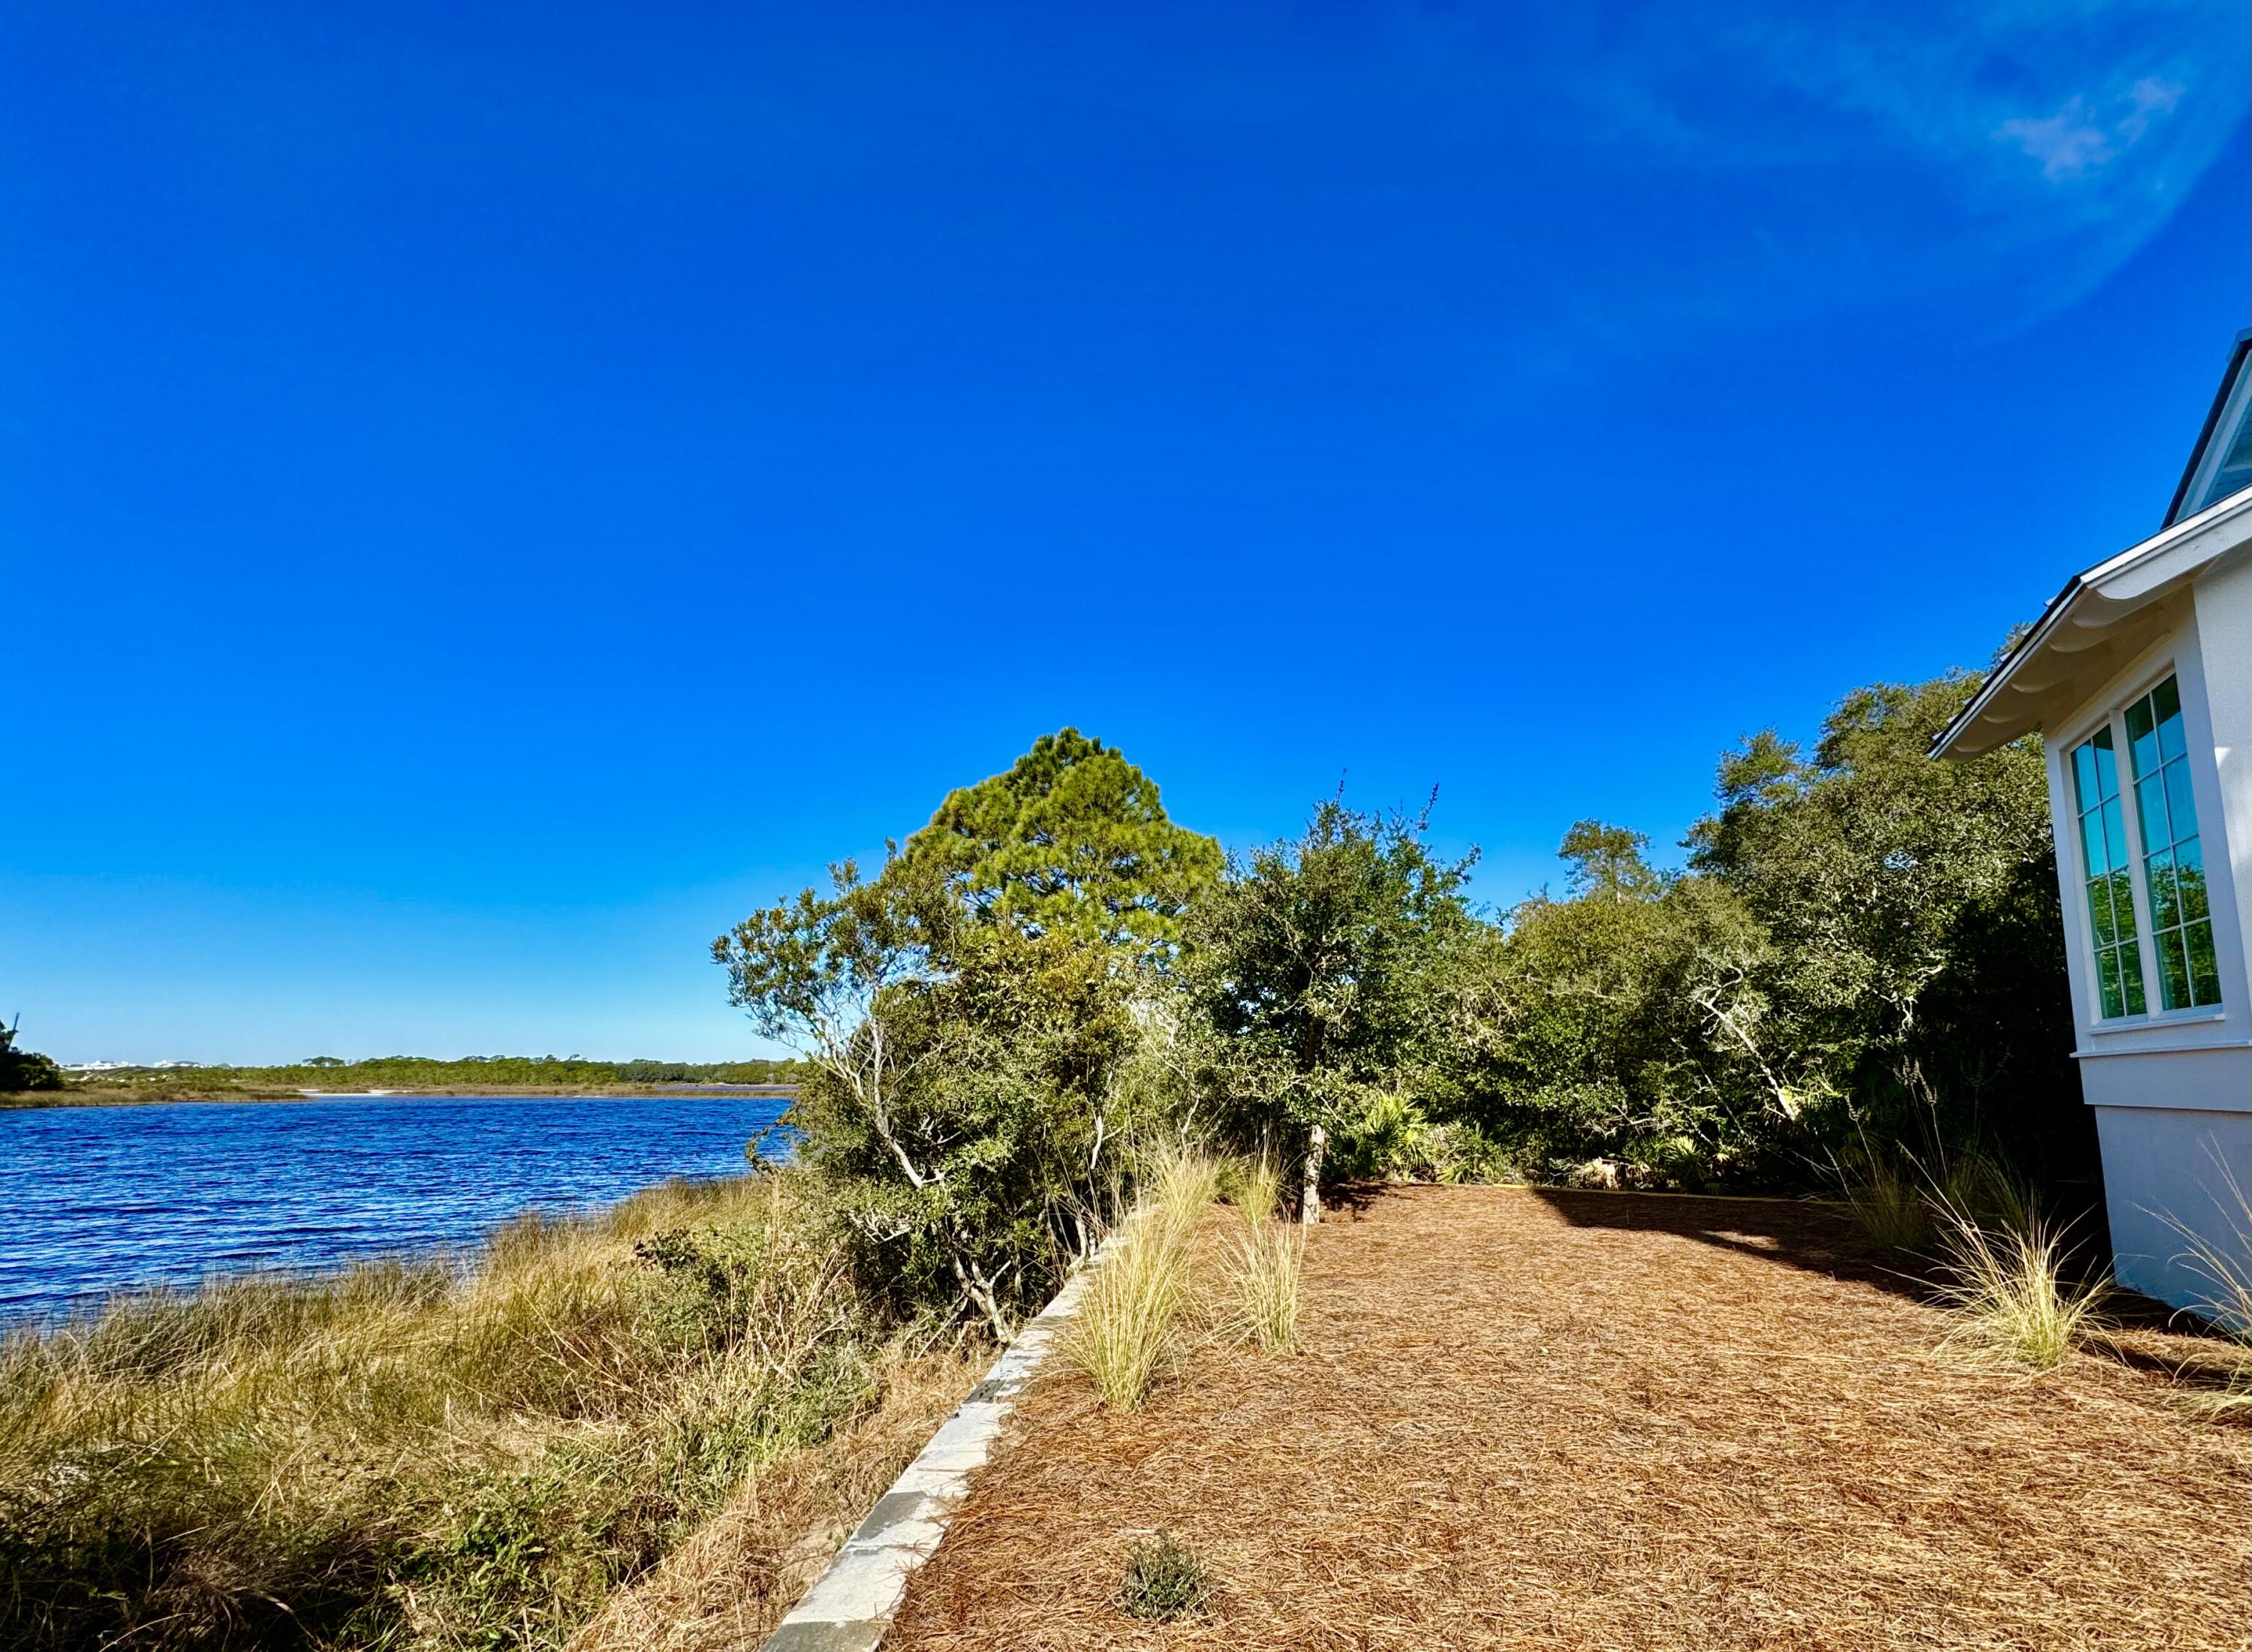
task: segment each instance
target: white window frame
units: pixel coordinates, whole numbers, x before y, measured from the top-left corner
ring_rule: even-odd
[[[2223,499],[2207,499],[2202,496],[2212,488],[2238,428],[2252,413],[2252,354],[2240,360],[2195,471],[2181,493],[2182,505],[2178,519],[2185,519],[2221,503]]]
[[[2103,1017],[2092,920],[2087,910],[2089,871],[2075,807],[2068,833],[2063,818],[2057,820],[2059,838],[2069,836],[2079,906],[2075,919],[2088,991],[2088,1031],[2096,1036],[2191,1023],[2223,1020],[2231,1008],[2225,987],[2221,1003],[2167,1010],[2155,1007],[2164,1000],[2148,887],[2143,832],[2125,718],[2125,711],[2170,677],[2181,680],[2177,660],[2169,657],[2147,667],[2114,697],[2108,709],[2075,724],[2059,741],[2065,806],[2076,806],[2073,769],[2074,753],[2101,730],[2110,730],[2119,778],[2123,823],[2127,836],[2130,894],[2137,926],[2136,949],[2142,975],[2145,1009],[2113,1017]],[[2185,760],[2194,766],[2200,762],[2198,744],[2190,741]],[[2206,828],[2200,813],[2200,836]]]

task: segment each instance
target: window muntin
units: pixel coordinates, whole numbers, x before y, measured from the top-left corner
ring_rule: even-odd
[[[2125,716],[2161,1000],[2167,1010],[2218,1004],[2221,991],[2197,819],[2184,738],[2178,681],[2172,676],[2128,708]]]
[[[2128,851],[2111,731],[2107,725],[2075,750],[2071,757],[2101,1017],[2107,1019],[2144,1013],[2146,1007]]]

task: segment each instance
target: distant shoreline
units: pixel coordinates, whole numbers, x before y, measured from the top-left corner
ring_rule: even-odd
[[[261,1086],[235,1087],[184,1083],[175,1090],[150,1086],[75,1085],[65,1090],[0,1093],[0,1112],[65,1107],[208,1103],[407,1099],[643,1099],[666,1096],[795,1099],[799,1086],[788,1084],[737,1084],[712,1081],[674,1081],[646,1084],[566,1085],[399,1086],[372,1089],[328,1091],[296,1086]]]

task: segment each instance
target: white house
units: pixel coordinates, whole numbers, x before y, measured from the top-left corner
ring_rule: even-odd
[[[1939,756],[1966,760],[2035,730],[2045,741],[2082,1090],[2098,1125],[2109,1224],[2120,1282],[2179,1307],[2211,1299],[2181,1228],[2242,1259],[2246,1243],[2243,1197],[2252,1194],[2252,330],[2241,337],[2160,531],[2073,578],[1936,745]]]

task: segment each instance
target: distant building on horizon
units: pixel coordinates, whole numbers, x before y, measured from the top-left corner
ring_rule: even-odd
[[[2214,1291],[2193,1253],[2199,1243],[2249,1266],[2246,1199],[2252,1187],[2252,329],[2241,335],[2158,533],[2075,576],[1934,746],[1939,757],[1967,760],[2036,731],[2045,740],[2082,1088],[2097,1121],[2109,1225],[2119,1282],[2177,1307],[2206,1306]]]

